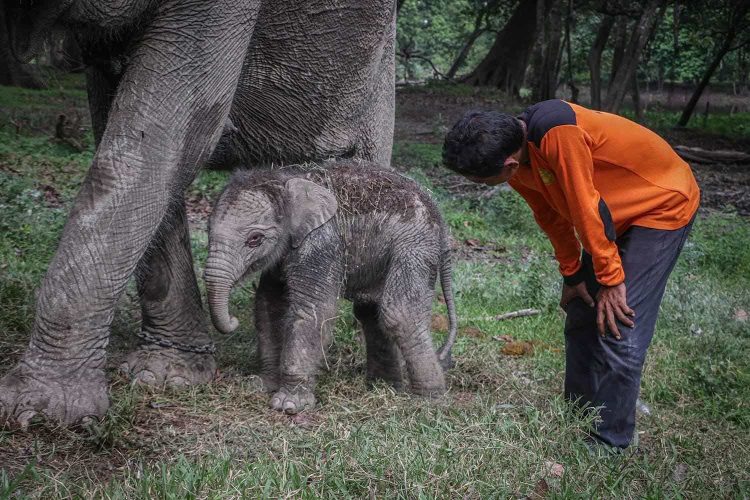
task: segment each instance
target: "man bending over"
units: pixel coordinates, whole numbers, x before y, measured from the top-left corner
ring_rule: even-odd
[[[517,117],[493,111],[467,113],[446,136],[442,156],[447,167],[475,182],[494,185],[507,181],[529,204],[539,225],[551,241],[564,283],[560,305],[567,313],[565,326],[566,366],[564,389],[567,399],[602,410],[593,437],[610,446],[625,448],[632,442],[635,426],[635,410],[646,352],[652,338],[667,279],[689,233],[700,199],[699,189],[688,165],[655,133],[620,116],[592,110],[559,100],[550,100],[534,104]]]

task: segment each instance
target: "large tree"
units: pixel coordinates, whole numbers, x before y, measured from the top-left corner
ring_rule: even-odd
[[[554,98],[558,86],[561,58],[561,50],[564,4],[559,0],[539,0],[537,4],[536,14],[537,18],[538,34],[532,60],[532,69],[531,82],[532,98],[536,101],[540,101]]]
[[[666,7],[666,0],[647,0],[644,5],[640,14],[630,32],[630,36],[622,54],[615,63],[603,108],[614,113],[619,111],[627,91],[632,87],[635,73],[638,67],[644,48],[653,35]]]
[[[523,83],[530,56],[537,38],[537,0],[520,0],[516,8],[507,23],[497,34],[493,44],[486,56],[471,73],[463,79],[465,83],[476,86],[490,86],[499,88],[513,94],[518,94]]]
[[[750,0],[725,0],[721,7],[713,11],[713,16],[708,15],[700,17],[711,29],[714,34],[716,42],[716,48],[701,78],[678,121],[677,126],[682,127],[687,125],[701,96],[726,54],[744,46],[750,45]]]

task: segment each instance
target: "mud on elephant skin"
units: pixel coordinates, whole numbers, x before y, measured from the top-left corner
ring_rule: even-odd
[[[36,313],[28,347],[18,364],[0,377],[0,425],[24,423],[35,413],[69,425],[89,416],[100,416],[107,410],[106,351],[114,308],[130,277],[136,274],[143,315],[142,344],[121,367],[135,380],[148,384],[178,386],[210,381],[216,366],[193,267],[182,194],[202,166],[217,162],[240,162],[253,166],[343,157],[368,159],[380,164],[389,163],[393,132],[395,0],[335,0],[300,2],[293,0],[126,0],[108,3],[89,0],[2,0],[15,55],[30,58],[51,30],[74,29],[86,64],[87,89],[97,150],[37,296]]]
[[[339,296],[352,301],[366,338],[369,378],[382,378],[398,386],[402,381],[402,364],[406,367],[411,392],[426,395],[441,395],[446,389],[441,361],[447,363],[456,331],[456,316],[451,284],[451,268],[447,229],[433,200],[413,181],[394,172],[365,162],[340,160],[322,166],[311,165],[269,170],[241,171],[235,174],[215,205],[209,224],[209,250],[205,274],[212,320],[217,329],[226,334],[238,327],[238,320],[228,312],[231,289],[250,273],[261,272],[255,303],[255,320],[262,380],[266,389],[271,392],[270,407],[288,413],[297,413],[315,405],[314,386],[327,348]],[[435,353],[430,332],[431,312],[435,281],[440,276],[451,325],[449,337],[439,353]]]

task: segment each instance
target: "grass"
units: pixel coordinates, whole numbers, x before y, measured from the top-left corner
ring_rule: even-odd
[[[494,498],[746,497],[750,496],[750,323],[741,314],[750,310],[750,222],[730,213],[702,213],[671,279],[642,383],[642,397],[652,406],[652,416],[639,416],[640,449],[616,458],[590,457],[582,439],[591,417],[574,413],[560,397],[564,365],[562,330],[564,318],[556,306],[560,283],[549,245],[518,195],[503,190],[488,199],[451,187],[457,180],[439,169],[440,145],[396,142],[393,162],[432,190],[459,245],[474,239],[490,251],[459,250],[453,278],[462,330],[454,350],[456,366],[449,374],[450,392],[443,400],[429,401],[394,392],[387,386],[368,387],[364,380],[364,354],[350,306],[342,304],[315,410],[292,418],[273,413],[253,382],[252,286],[233,295],[234,311],[240,311],[241,329],[229,338],[218,335],[220,376],[213,384],[177,392],[131,387],[115,370],[138,325],[138,307],[131,291],[123,297],[114,323],[110,371],[112,407],[105,419],[89,431],[76,431],[37,424],[27,433],[0,431],[0,497],[203,498],[275,497]],[[70,204],[91,157],[91,151],[77,152],[55,142],[49,127],[37,128],[29,119],[20,127],[0,125],[0,367],[9,368],[22,352],[33,317],[33,297],[55,247]],[[41,125],[57,113],[54,103],[77,98],[77,89],[51,96],[46,109],[37,106],[48,94],[18,105],[15,89],[0,88],[0,111],[14,103],[16,117],[32,116]],[[191,188],[188,199],[213,198],[222,187],[227,174],[203,171]],[[498,335],[533,342],[534,352],[521,358],[503,355]],[[205,262],[205,221],[197,218],[191,235],[198,273]],[[528,307],[541,309],[541,315],[501,322],[490,319],[495,314]],[[435,313],[445,313],[436,301]]]

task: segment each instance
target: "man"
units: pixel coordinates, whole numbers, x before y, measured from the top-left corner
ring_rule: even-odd
[[[581,404],[600,408],[600,419],[594,429],[593,438],[610,446],[625,448],[631,443],[635,428],[635,409],[647,347],[651,341],[666,282],[690,230],[699,202],[699,190],[689,166],[657,134],[620,116],[595,111],[559,100],[549,100],[531,106],[518,117],[494,112],[468,112],[446,136],[443,152],[445,166],[475,182],[493,185],[507,181],[529,204],[538,224],[551,240],[564,282],[560,304],[567,314],[565,326],[566,355],[565,396]]]

